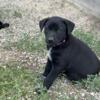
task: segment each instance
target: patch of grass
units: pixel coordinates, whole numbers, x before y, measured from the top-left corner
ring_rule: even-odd
[[[14,16],[20,18],[22,18],[22,14],[18,11],[14,11],[13,17]]]
[[[81,100],[78,98],[80,98],[79,94],[75,95],[74,94],[72,95],[71,96],[70,91],[66,91],[63,89],[64,87],[58,91],[56,91],[53,93],[52,94],[54,95],[51,95],[48,93],[43,90],[45,90],[42,85],[43,85],[43,83],[38,77],[39,73],[35,72],[37,71],[32,71],[32,70],[28,68],[23,66],[19,66],[19,64],[11,62],[10,63],[3,65],[0,66],[0,100]],[[85,98],[87,98],[87,100],[93,100],[91,99],[88,98],[94,98],[92,99],[95,100],[94,97],[93,97],[89,95]],[[89,87],[89,85],[88,85],[90,81],[89,79],[87,83],[86,86],[84,81],[84,84],[82,84],[82,86],[85,85],[83,86]],[[40,90],[41,94],[37,94],[36,92],[36,88],[37,89],[40,88]],[[55,88],[60,88],[58,87],[60,84]],[[65,92],[68,92],[68,94],[66,93],[65,95]],[[96,89],[100,90],[99,88]],[[100,86],[99,83],[98,85]],[[82,83],[83,83],[82,81],[81,84]]]
[[[44,40],[42,35],[40,36],[35,37],[31,38],[27,33],[23,33],[18,42],[17,41],[15,47],[17,47],[17,49],[25,51],[33,52],[34,51],[38,51],[42,52],[44,49],[45,43],[44,45]]]
[[[3,9],[4,7],[0,9],[0,19],[4,19],[10,16],[10,14],[11,10],[9,9]]]
[[[38,95],[35,91],[37,87],[40,87],[41,89],[41,91],[43,90],[43,88],[41,82],[37,77],[37,74],[34,70],[34,72],[31,70],[27,68],[20,66],[16,66],[18,65],[14,64],[10,63],[12,64],[8,64],[1,66],[0,67],[0,100],[50,100],[47,98],[49,98],[47,93],[43,92],[42,92],[40,92],[42,93]]]
[[[74,35],[84,42],[91,48],[92,48],[94,52],[96,52],[97,55],[100,56],[100,41],[96,40],[92,34],[91,33],[87,33],[86,31],[86,33],[81,30],[75,30],[73,34]]]
[[[28,35],[30,34],[24,33],[23,32],[21,36],[20,36],[18,41],[14,43],[12,43],[9,41],[7,41],[4,47],[4,48],[9,49],[11,49],[13,47],[17,48],[18,50],[30,52],[38,52],[42,53],[46,50],[44,38],[43,34],[40,35],[39,33],[39,36],[32,37]]]
[[[93,92],[91,91],[95,92],[93,91],[98,92],[100,92],[100,75],[89,75],[88,78],[79,82],[79,81],[75,83],[79,83],[77,85],[82,87],[86,89],[88,89],[86,90]]]

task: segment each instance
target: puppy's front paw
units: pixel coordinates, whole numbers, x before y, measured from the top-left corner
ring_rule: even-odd
[[[46,75],[45,77],[42,73],[40,76],[40,79],[44,81],[46,77]]]
[[[41,72],[39,76],[37,76],[38,79],[44,81],[46,77],[47,76],[44,76]]]
[[[42,93],[47,93],[47,90],[42,88],[35,88],[35,91],[38,95]]]

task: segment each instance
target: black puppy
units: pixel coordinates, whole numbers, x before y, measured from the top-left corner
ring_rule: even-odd
[[[9,27],[9,24],[7,23],[2,23],[0,20],[0,29],[4,28]]]
[[[72,22],[63,18],[57,17],[49,17],[51,18],[46,18],[40,21],[39,25],[41,30],[41,32],[44,27],[44,32],[47,45],[47,49],[49,50],[49,54],[47,62],[43,76],[45,77],[44,81],[44,85],[48,90],[50,86],[51,86],[53,82],[61,72],[64,72],[67,76],[69,80],[79,80],[87,77],[87,75],[93,74],[97,74],[100,70],[100,62],[94,53],[88,46],[78,39],[71,34],[72,30],[73,31],[75,24]]]

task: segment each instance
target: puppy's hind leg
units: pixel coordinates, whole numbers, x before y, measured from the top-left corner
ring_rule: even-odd
[[[83,77],[80,75],[76,73],[66,73],[68,79],[72,81],[77,81],[82,79]]]

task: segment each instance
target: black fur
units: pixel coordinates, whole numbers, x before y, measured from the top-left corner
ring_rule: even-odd
[[[58,74],[62,73],[63,71],[66,74],[69,80],[79,80],[87,77],[87,75],[96,74],[100,71],[100,62],[93,51],[85,44],[81,41],[72,35],[71,32],[73,31],[75,24],[72,22],[63,18],[59,17],[52,17],[48,18],[41,20],[39,24],[40,26],[41,32],[44,27],[44,32],[48,49],[52,48],[51,51],[51,56],[52,60],[51,60],[48,58],[44,73],[43,72],[44,80],[44,86],[48,89],[49,89],[55,79],[57,78]],[[63,41],[64,39],[64,43]]]
[[[2,23],[0,20],[0,29],[4,28],[9,27],[9,24],[7,23]]]

